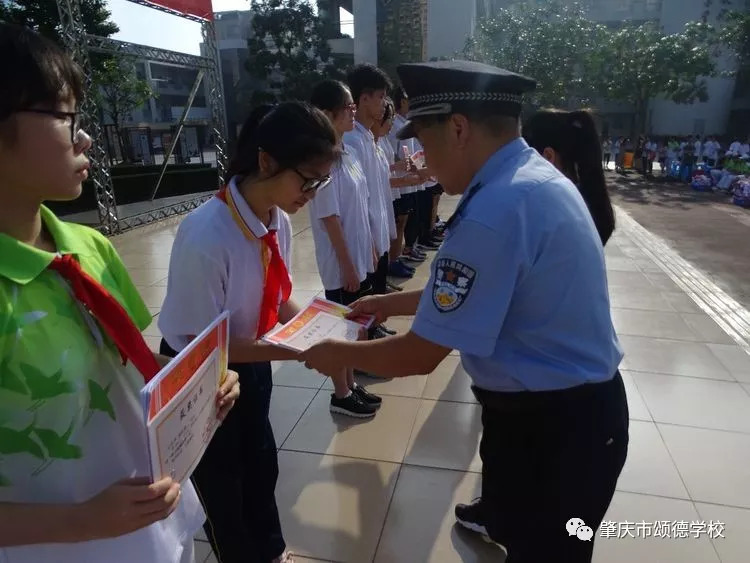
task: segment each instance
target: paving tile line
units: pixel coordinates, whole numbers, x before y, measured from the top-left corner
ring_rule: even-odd
[[[616,206],[618,226],[638,248],[658,266],[710,317],[747,353],[750,354],[750,313],[744,307],[715,284],[704,274],[683,258],[663,239],[647,230],[620,207]]]

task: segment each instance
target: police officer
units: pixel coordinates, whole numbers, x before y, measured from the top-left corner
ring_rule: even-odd
[[[416,135],[424,146],[427,162],[448,194],[463,196],[448,224],[446,239],[435,260],[430,281],[424,290],[363,299],[355,305],[355,313],[375,314],[380,322],[391,316],[417,314],[408,333],[374,342],[323,342],[303,356],[308,366],[327,374],[339,373],[343,365],[395,377],[429,373],[454,349],[458,350],[482,410],[483,434],[479,448],[483,466],[482,497],[471,504],[455,506],[458,523],[503,547],[510,563],[590,562],[594,536],[610,503],[628,448],[628,416],[626,398],[618,367],[623,356],[612,325],[602,245],[587,208],[575,185],[523,141],[518,130],[523,94],[536,88],[534,80],[478,62],[455,61],[400,65],[398,74],[411,99],[410,123],[399,132],[401,139]]]

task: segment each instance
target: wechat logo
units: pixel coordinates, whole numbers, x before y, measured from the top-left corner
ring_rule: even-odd
[[[571,536],[575,536],[582,541],[591,541],[594,534],[592,528],[586,525],[582,519],[578,518],[571,518],[566,524],[566,529],[570,537]]]

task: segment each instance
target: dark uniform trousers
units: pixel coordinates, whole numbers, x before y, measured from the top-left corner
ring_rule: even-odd
[[[194,473],[192,479],[207,515],[204,529],[219,563],[269,563],[283,553],[286,548],[275,498],[275,489],[279,473],[276,444],[269,418],[270,401],[272,389],[272,371],[270,362],[230,364],[229,368],[238,373],[241,386],[241,395],[215,434]],[[177,353],[162,339],[160,354],[171,357]]]
[[[331,290],[325,290],[325,298],[330,301],[343,305],[348,306],[352,304],[359,299],[372,294],[372,288],[370,284],[369,276],[361,282],[359,290],[355,292],[349,292],[342,288]]]
[[[587,563],[591,561],[595,536],[613,496],[618,478],[626,459],[628,444],[628,409],[622,378],[618,372],[612,380],[604,383],[583,385],[568,390],[540,392],[500,393],[473,388],[482,408],[483,434],[480,445],[480,454],[483,464],[482,503],[487,530],[491,538],[508,549],[507,563]],[[572,518],[580,518],[594,531],[594,537],[588,542],[567,533],[566,524]]]

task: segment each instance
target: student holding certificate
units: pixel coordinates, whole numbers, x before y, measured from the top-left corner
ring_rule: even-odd
[[[286,323],[298,313],[299,308],[290,298],[292,283],[290,275],[292,229],[287,213],[296,213],[330,182],[330,170],[339,153],[337,135],[328,118],[319,110],[307,104],[290,102],[258,108],[244,125],[228,175],[229,183],[212,199],[186,217],[179,227],[171,256],[167,295],[158,323],[163,335],[162,352],[173,356],[223,311],[230,312],[229,364],[239,375],[244,391],[241,399],[216,433],[192,477],[208,515],[206,533],[221,563],[278,563],[291,561],[283,537],[274,493],[278,474],[276,445],[268,416],[272,386],[270,361],[295,359],[296,353],[259,340],[279,322]]]
[[[82,192],[82,183],[88,178],[90,138],[81,128],[78,106],[83,97],[83,73],[56,44],[27,29],[0,23],[0,73],[5,78],[0,93],[0,561],[18,563],[70,563],[104,561],[111,563],[193,563],[193,537],[206,518],[191,482],[180,484],[167,477],[152,483],[143,410],[138,396],[141,386],[156,375],[167,359],[155,356],[139,333],[153,321],[111,242],[93,229],[61,221],[41,202],[75,200]],[[229,374],[217,398],[220,419],[225,416],[239,392],[236,374]]]

